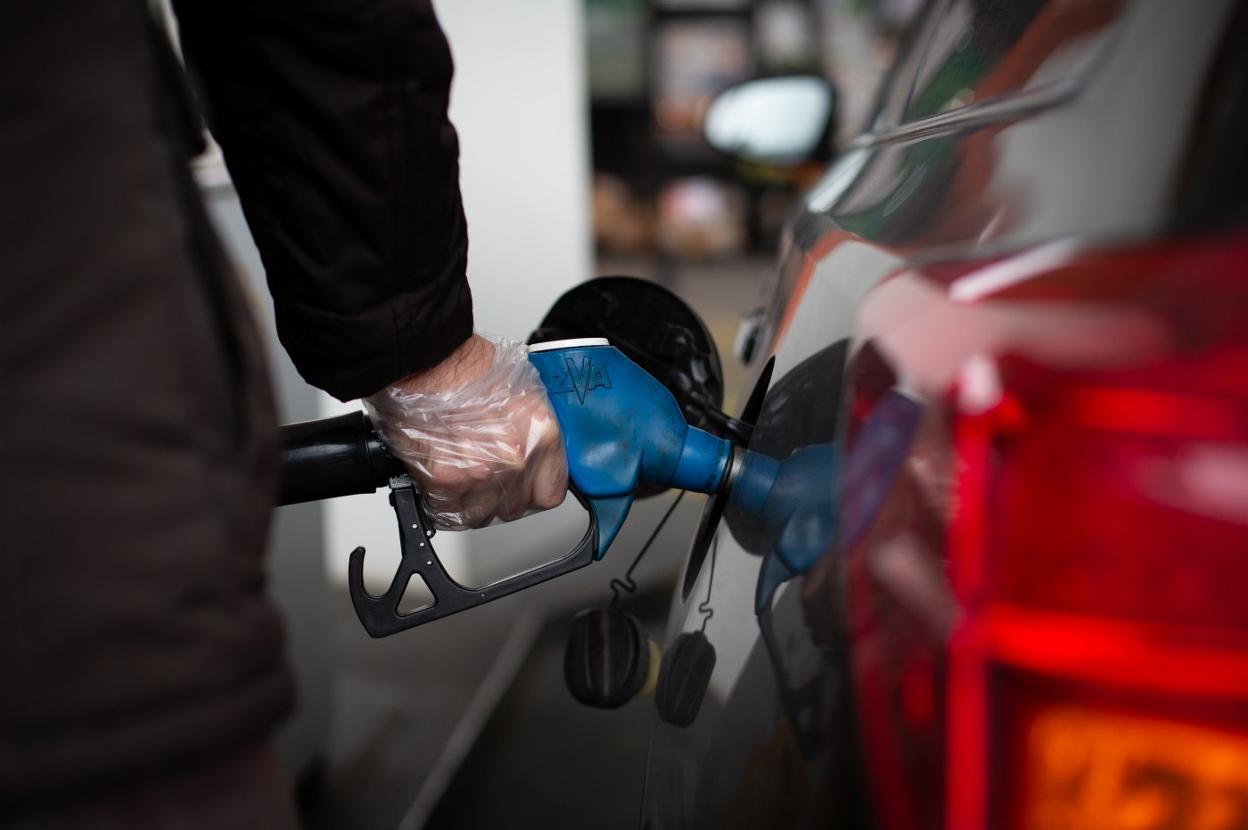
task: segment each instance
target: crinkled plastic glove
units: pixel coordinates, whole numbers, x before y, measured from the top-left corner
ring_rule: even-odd
[[[481,528],[497,520],[509,522],[533,511],[553,508],[563,502],[567,487],[567,460],[557,421],[543,385],[522,344],[475,335],[440,366],[387,387],[364,400],[367,408],[389,450],[406,464],[422,492],[426,510],[437,527],[445,529]]]

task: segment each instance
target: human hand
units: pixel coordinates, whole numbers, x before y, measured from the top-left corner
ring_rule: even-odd
[[[496,520],[511,521],[535,510],[551,509],[563,502],[567,487],[567,460],[559,428],[544,387],[522,344],[474,335],[437,367],[389,385],[364,401],[390,452],[403,461],[422,492],[426,510],[436,526],[445,529],[480,528]]]

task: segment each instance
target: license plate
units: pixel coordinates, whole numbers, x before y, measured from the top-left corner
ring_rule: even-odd
[[[1248,738],[1244,734],[1075,707],[1041,709],[1025,733],[1026,758],[1021,825],[1026,830],[1248,830]]]

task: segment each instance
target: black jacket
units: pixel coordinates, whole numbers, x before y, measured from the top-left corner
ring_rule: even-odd
[[[52,799],[231,750],[271,729],[291,703],[278,617],[265,590],[262,558],[274,488],[275,423],[263,353],[243,295],[206,219],[187,166],[199,140],[180,72],[140,0],[13,0],[0,5],[0,427],[0,818],[16,802]],[[445,116],[451,65],[447,46],[425,1],[180,2],[185,53],[198,68],[214,123],[266,265],[282,338],[306,378],[341,398],[362,395],[441,360],[471,332],[471,309],[464,273],[466,242],[457,178],[455,136]]]
[[[449,48],[427,0],[315,0],[290,4],[249,0],[177,0],[184,52],[202,85],[213,133],[222,147],[263,260],[276,305],[279,336],[306,380],[343,400],[364,396],[396,379],[439,363],[472,332],[472,309],[466,278],[467,237],[458,182],[458,142],[447,113],[452,64]]]

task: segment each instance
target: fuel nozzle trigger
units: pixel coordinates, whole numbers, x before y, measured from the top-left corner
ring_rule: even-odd
[[[474,589],[461,586],[449,574],[434,550],[433,539],[436,532],[423,507],[420,495],[409,476],[402,474],[390,478],[390,499],[399,524],[401,559],[390,585],[384,595],[374,596],[364,586],[363,568],[365,552],[364,547],[358,547],[351,553],[348,565],[348,587],[353,606],[364,628],[373,637],[387,636],[493,600],[580,568],[592,561],[598,533],[597,522],[592,512],[587,530],[576,547],[559,559],[521,574]],[[419,575],[433,596],[433,603],[414,612],[402,613],[399,608],[412,575]]]
[[[349,559],[349,593],[358,616],[370,636],[382,637],[470,608],[578,569],[604,557],[624,523],[637,492],[644,489],[676,488],[713,494],[725,483],[733,452],[732,443],[688,425],[671,392],[604,339],[593,338],[531,345],[529,357],[545,386],[560,427],[567,454],[570,490],[589,514],[589,524],[578,545],[553,562],[477,589],[462,587],[451,578],[433,549],[433,530],[413,481],[404,473],[390,476],[390,500],[398,518],[402,559],[387,591],[379,597],[368,593],[363,582],[364,548],[357,548]],[[433,595],[433,604],[411,613],[399,613],[400,604],[412,575],[420,575]]]

